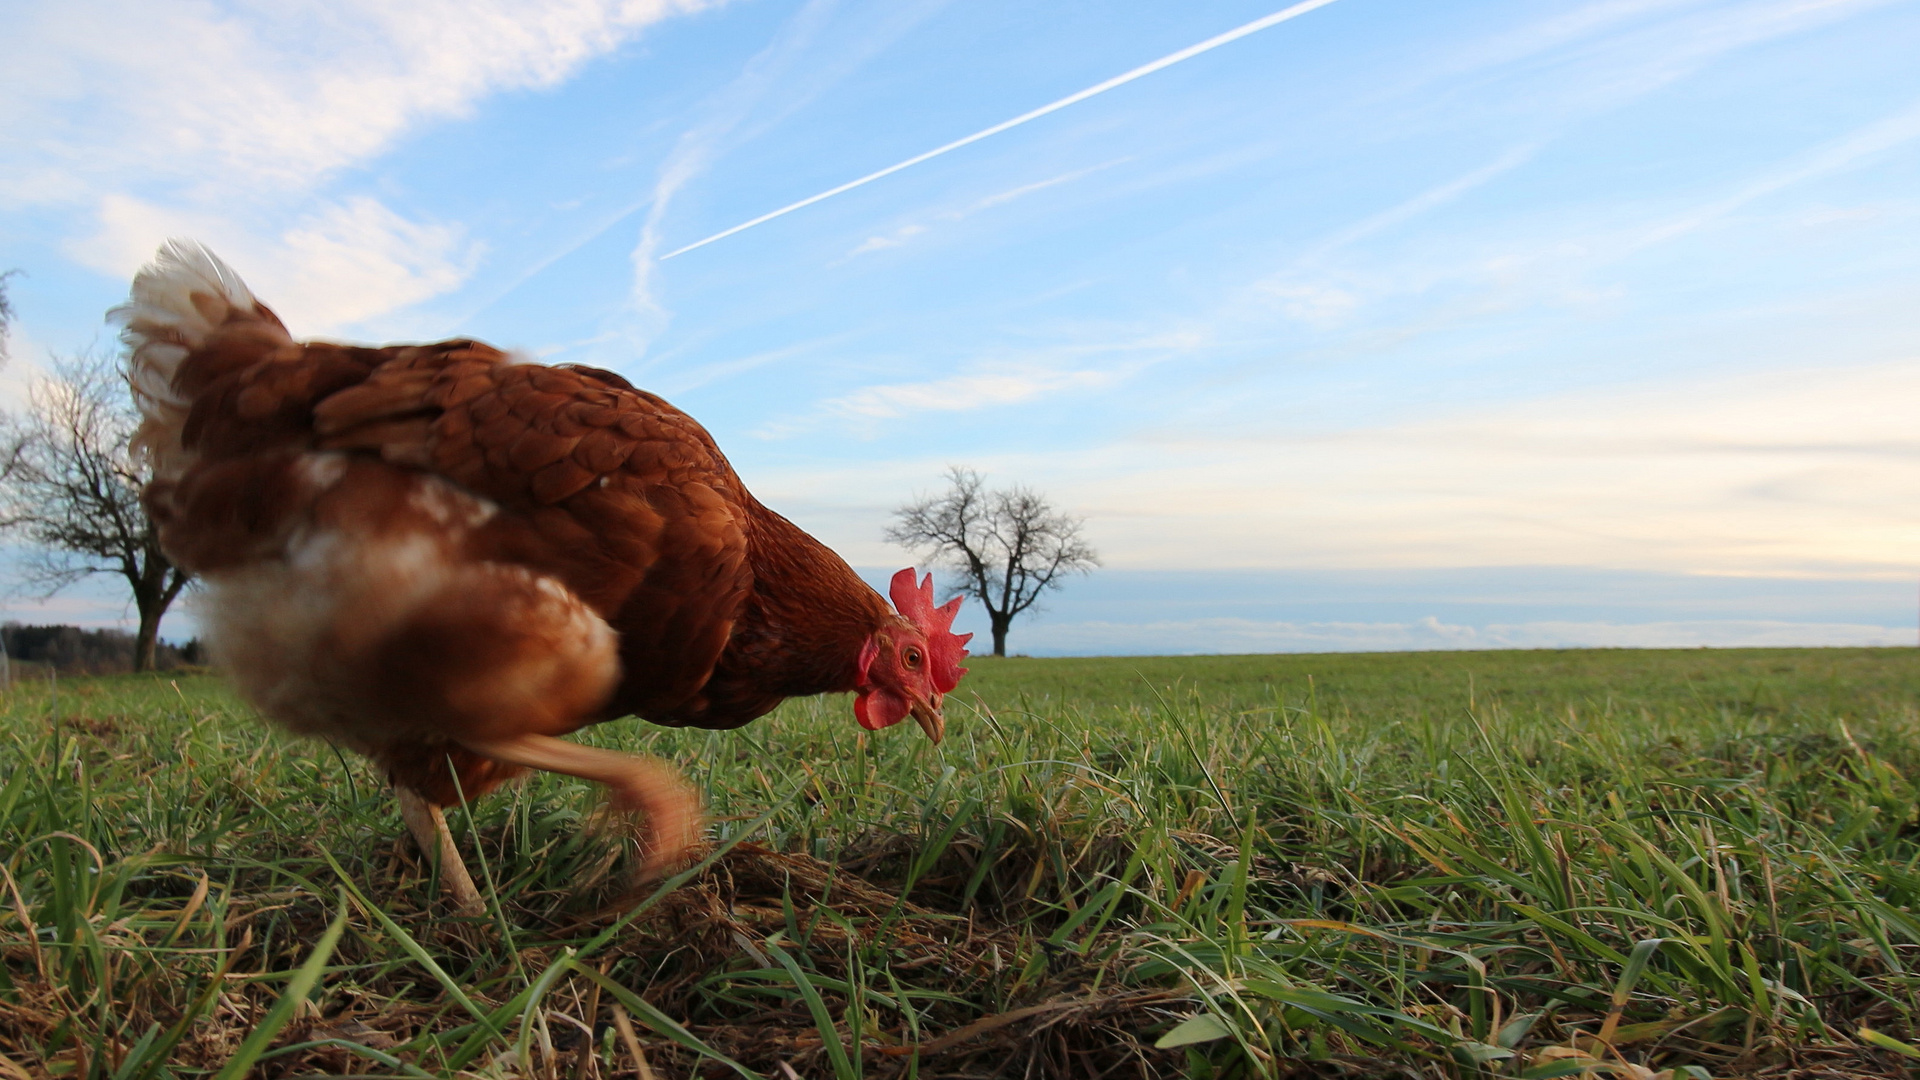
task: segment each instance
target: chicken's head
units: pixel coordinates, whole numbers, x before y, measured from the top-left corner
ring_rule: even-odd
[[[900,617],[867,638],[859,655],[855,708],[856,718],[863,728],[876,730],[893,725],[911,714],[934,743],[940,742],[944,734],[943,697],[955,687],[966,670],[958,665],[968,654],[965,646],[972,634],[954,635],[950,628],[962,601],[958,596],[935,608],[931,574],[921,583],[912,567],[899,571],[891,581],[890,594]]]

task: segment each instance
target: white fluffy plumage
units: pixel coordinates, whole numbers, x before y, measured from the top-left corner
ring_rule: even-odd
[[[179,440],[191,402],[173,385],[180,362],[202,345],[233,309],[264,312],[245,283],[233,269],[198,242],[178,238],[168,240],[134,278],[129,302],[109,311],[108,318],[122,325],[121,338],[128,348],[128,381],[144,422],[135,438],[135,450],[147,456],[157,479],[176,479],[191,463]]]

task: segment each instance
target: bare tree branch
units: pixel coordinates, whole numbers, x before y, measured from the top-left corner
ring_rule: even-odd
[[[886,540],[928,555],[960,576],[959,593],[977,598],[988,611],[996,656],[1005,656],[1005,636],[1014,617],[1033,608],[1043,592],[1060,587],[1065,576],[1088,571],[1099,564],[1097,553],[1081,536],[1084,522],[1054,508],[1043,495],[1021,486],[987,492],[979,472],[958,466],[948,469],[948,491],[901,507],[885,533]]]
[[[0,413],[0,529],[18,533],[39,549],[26,563],[27,581],[45,588],[47,596],[92,574],[116,574],[128,581],[140,619],[134,670],[151,669],[160,620],[189,578],[166,559],[139,496],[148,478],[130,448],[138,422],[120,364],[112,357],[93,355],[55,361],[53,374],[32,384],[25,414]]]
[[[0,363],[6,363],[6,342],[9,333],[13,328],[13,303],[6,295],[6,282],[20,271],[8,271],[0,274]]]
[[[11,326],[16,316],[8,295],[8,280],[18,274],[19,270],[10,270],[0,274],[0,363],[4,363],[9,358],[8,343]]]

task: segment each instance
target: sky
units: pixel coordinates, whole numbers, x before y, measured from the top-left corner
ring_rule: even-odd
[[[299,335],[374,342],[473,336],[544,359],[609,367],[680,405],[710,428],[752,490],[878,580],[913,557],[881,539],[889,514],[959,464],[1042,491],[1084,520],[1104,564],[1013,630],[1012,649],[1039,654],[1486,647],[1915,644],[1920,601],[1920,154],[1920,0],[1335,0],[866,184],[687,251],[688,245],[1018,117],[1282,10],[1281,3],[1012,0],[416,0],[17,0],[0,10],[0,258],[19,314],[0,397],[14,404],[50,356],[113,344],[100,318],[163,238],[191,235],[223,255]],[[110,580],[45,601],[16,587],[0,617],[114,624],[129,614]],[[191,611],[169,617],[168,637],[192,632]]]

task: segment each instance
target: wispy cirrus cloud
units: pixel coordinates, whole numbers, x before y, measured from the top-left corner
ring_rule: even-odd
[[[662,259],[671,259],[878,180],[1040,118],[1192,58],[1326,6],[1336,0],[1300,0],[1294,4],[1127,71],[1069,95],[897,163],[770,212],[664,254]]]
[[[1478,190],[1534,162],[1552,143],[1547,137],[1512,146],[1484,163],[1333,231],[1251,285],[1236,305],[1255,312],[1277,308],[1286,318],[1325,330],[1345,324],[1363,307],[1388,295],[1428,291],[1441,281],[1480,279],[1491,291],[1592,299],[1601,294],[1573,280],[1578,267],[1597,267],[1678,238],[1765,197],[1858,166],[1920,135],[1920,106],[1914,104],[1780,163],[1724,194],[1633,228],[1611,223],[1602,232],[1532,239],[1525,247],[1499,253],[1467,244],[1451,266],[1402,259],[1392,272],[1356,272],[1355,247],[1446,210]],[[1882,6],[1888,0],[1786,0],[1726,7],[1695,0],[1601,0],[1501,35],[1418,76],[1417,80],[1520,65],[1554,65],[1578,74],[1560,82],[1579,88],[1574,98],[1549,107],[1553,125],[1569,131],[1590,115],[1649,95],[1727,54]]]
[[[1635,250],[1678,238],[1759,200],[1791,188],[1866,165],[1882,155],[1920,138],[1920,99],[1842,136],[1814,147],[1742,183],[1730,193],[1693,208],[1637,236],[1630,246]]]
[[[870,384],[823,399],[810,410],[761,428],[756,434],[763,438],[783,438],[830,424],[871,431],[879,425],[925,414],[960,413],[1030,405],[1063,395],[1092,392],[1119,386],[1173,357],[1192,354],[1209,344],[1206,334],[1186,329],[1145,335],[1123,336],[1008,352],[968,363],[962,372],[935,378]]]
[[[1530,161],[1540,148],[1536,143],[1511,148],[1484,165],[1421,192],[1398,204],[1344,228],[1315,245],[1299,257],[1302,262],[1314,262],[1341,248],[1414,219],[1449,203]]]
[[[1066,370],[1016,366],[988,367],[976,372],[931,381],[870,386],[824,403],[825,410],[850,418],[893,419],[926,412],[963,412],[982,408],[1020,404],[1060,392],[1092,389],[1112,385],[1121,375],[1110,370]]]
[[[649,209],[629,258],[633,274],[630,311],[623,315],[629,343],[643,350],[664,327],[670,314],[660,294],[659,274],[665,223],[677,195],[739,141],[748,140],[799,108],[932,13],[936,3],[897,4],[886,17],[869,21],[863,33],[835,42],[838,50],[830,61],[806,64],[839,5],[837,0],[810,0],[722,91],[705,104],[704,117],[684,132],[657,172],[654,186],[645,203]],[[774,108],[765,107],[777,87],[781,92]]]
[[[1121,158],[1076,170],[1038,181],[1027,183],[975,200],[963,207],[930,215],[925,220],[943,224],[958,223],[982,211],[1010,203],[1029,195],[1083,178],[1122,163],[1129,159]],[[845,260],[877,251],[900,247],[932,230],[934,226],[920,222],[910,222],[885,233],[869,237],[846,254]]]
[[[1608,280],[1623,263],[1649,250],[1673,244],[1766,200],[1873,163],[1920,140],[1920,100],[1850,130],[1788,155],[1714,191],[1694,191],[1663,206],[1636,207],[1630,217],[1607,205],[1545,221],[1516,214],[1470,217],[1471,225],[1437,229],[1452,242],[1374,256],[1359,241],[1385,234],[1424,215],[1440,213],[1475,190],[1530,162],[1541,149],[1537,143],[1515,148],[1484,165],[1346,227],[1232,295],[1217,319],[1262,321],[1274,312],[1318,330],[1337,330],[1362,320],[1363,309],[1390,299],[1433,294],[1448,286],[1462,291],[1445,311],[1431,307],[1400,327],[1376,322],[1369,332],[1377,342],[1394,342],[1457,324],[1458,319],[1530,305],[1590,306],[1619,300],[1620,288]],[[1898,212],[1895,206],[1791,211],[1795,223],[1812,226],[1870,220]]]
[[[1282,280],[1269,280],[1256,285],[1255,290],[1271,297],[1278,302],[1281,312],[1290,319],[1318,327],[1332,327],[1344,322],[1351,316],[1360,304],[1360,298],[1354,291],[1327,283],[1305,283]]]
[[[851,335],[841,334],[796,342],[780,347],[712,363],[663,371],[659,380],[653,384],[657,392],[672,396],[686,393],[714,383],[736,378],[746,373],[815,356],[848,340]]]
[[[1899,0],[1757,0],[1734,4],[1717,4],[1707,0],[1600,0],[1575,7],[1561,8],[1534,22],[1497,35],[1438,62],[1415,78],[1452,80],[1468,74],[1508,68],[1556,68],[1566,73],[1547,94],[1557,107],[1582,112],[1610,108],[1669,86],[1738,50],[1818,28],[1895,2]]]
[[[912,239],[929,231],[929,226],[914,223],[910,223],[880,235],[871,236],[850,251],[846,257],[850,258],[873,252],[902,246]]]

